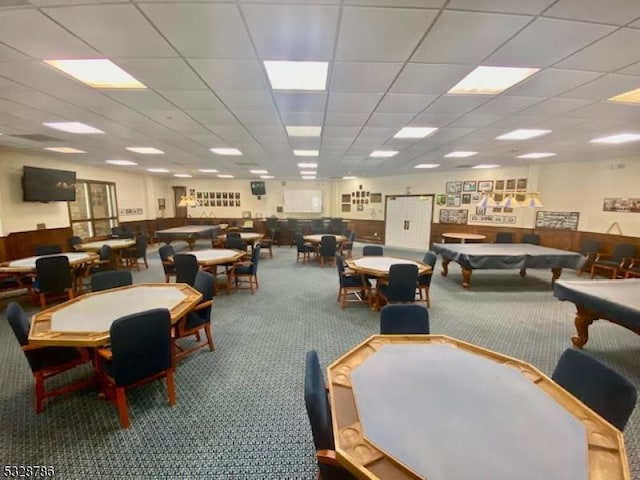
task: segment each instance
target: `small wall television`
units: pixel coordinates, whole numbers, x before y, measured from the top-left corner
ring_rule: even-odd
[[[72,171],[61,170],[24,166],[22,180],[23,196],[23,200],[27,202],[44,202],[67,201],[75,201],[75,196],[76,172]]]
[[[259,196],[264,195],[266,194],[265,183],[264,181],[251,181],[251,183],[250,183],[252,195]]]

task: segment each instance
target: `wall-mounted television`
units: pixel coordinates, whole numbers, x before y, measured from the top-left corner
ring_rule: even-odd
[[[23,191],[23,200],[37,202],[68,201],[75,201],[76,172],[70,171],[24,166],[23,171],[22,183]]]
[[[264,181],[251,181],[250,186],[251,184],[251,189],[252,195],[259,196],[264,195],[266,194],[265,183]]]

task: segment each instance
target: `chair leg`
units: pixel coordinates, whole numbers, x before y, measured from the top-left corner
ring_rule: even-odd
[[[170,277],[167,273],[165,276],[165,283],[170,283]]]
[[[39,295],[40,305],[42,310],[46,309],[47,307],[46,302],[46,298],[44,293],[40,292]]]
[[[129,428],[130,422],[127,404],[126,399],[126,395],[124,387],[116,387],[116,403],[118,410],[120,419],[120,423],[122,428]]]
[[[173,376],[173,372],[171,368],[166,371],[166,376],[169,404],[171,406],[175,405],[176,401],[175,388],[175,384]]]
[[[34,374],[35,380],[35,405],[36,413],[41,413],[43,408],[42,409],[44,397],[44,375],[41,371]]]
[[[149,268],[148,263],[146,256],[144,258],[143,256],[145,266],[147,270]]]
[[[204,327],[205,332],[208,342],[211,353],[215,350],[215,347],[211,330],[210,325],[208,322]]]

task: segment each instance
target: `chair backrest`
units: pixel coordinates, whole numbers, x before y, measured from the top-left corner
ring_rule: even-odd
[[[421,305],[415,304],[389,304],[382,308],[380,316],[380,334],[430,334],[428,310]]]
[[[99,257],[101,261],[104,260],[111,260],[112,256],[112,248],[107,244],[103,244],[105,245],[102,245],[99,253]]]
[[[109,270],[111,271],[97,272],[91,276],[91,291],[94,292],[125,286],[132,285],[132,275],[130,271],[126,270]]]
[[[330,408],[323,375],[316,350],[312,350],[306,353],[304,385],[304,396],[305,404],[311,427],[314,444],[317,450],[334,449],[334,439],[333,435]]]
[[[631,244],[618,244],[614,249],[613,254],[612,252],[611,260],[618,262],[622,262],[623,258],[630,259],[635,257],[636,251],[636,246]]]
[[[233,238],[237,238],[241,239],[241,232],[237,231],[231,231],[227,233],[227,239]]]
[[[258,268],[258,264],[260,257],[260,247],[259,245],[255,245],[251,256],[251,265],[249,269],[249,270],[252,275],[256,275],[257,273]]]
[[[278,218],[276,217],[267,217],[265,221],[266,227],[270,230],[276,230],[278,227]]]
[[[171,349],[170,316],[168,309],[160,308],[145,311],[121,317],[113,322],[110,329],[111,350],[113,355],[111,367],[116,386],[126,386],[170,368],[172,364]]]
[[[197,259],[194,255],[188,254],[178,254],[174,256],[174,262],[176,274],[176,283],[186,283],[192,286],[194,286],[196,275],[199,269]]]
[[[335,255],[337,248],[337,244],[336,237],[332,235],[323,235],[321,239],[319,252],[322,257],[332,257]]]
[[[537,234],[527,233],[522,235],[521,243],[531,244],[536,245],[540,245],[540,236]]]
[[[433,276],[433,270],[435,269],[435,265],[437,260],[437,254],[432,251],[427,251],[424,256],[422,262],[423,263],[430,266],[432,268],[431,272],[418,276],[418,284],[421,286],[425,286],[429,287]]]
[[[244,250],[246,251],[247,247],[246,245],[239,236],[237,237],[233,237],[227,236],[227,237],[224,243],[224,247],[227,249]]]
[[[585,256],[590,253],[595,253],[599,252],[600,246],[600,241],[596,239],[585,239],[581,244],[579,253]]]
[[[36,260],[36,269],[38,285],[38,290],[42,292],[63,292],[67,289],[72,287],[73,283],[72,275],[68,258],[62,255],[58,256],[44,257]]]
[[[72,236],[68,238],[67,243],[70,251],[75,251],[75,245],[77,245],[82,244],[82,240],[80,236]]]
[[[411,302],[415,301],[416,288],[418,275],[418,269],[416,264],[392,264],[389,269],[388,284],[386,294],[387,299],[391,302]]]
[[[199,291],[202,295],[201,303],[206,302],[213,299],[215,284],[215,278],[211,273],[201,270],[197,272],[194,284],[194,288]],[[209,322],[210,321],[212,306],[210,306],[195,311],[189,312],[189,315],[197,316],[201,321],[197,323]]]
[[[568,349],[561,355],[552,376],[553,380],[621,431],[623,430],[635,406],[637,399],[637,391],[633,384],[624,376],[592,357],[578,350]]]
[[[22,346],[28,345],[28,337],[30,326],[30,322],[28,317],[20,305],[15,302],[10,302],[7,307],[6,312],[6,316],[11,327],[18,342]],[[42,367],[40,360],[38,350],[23,351],[33,372]]]
[[[295,236],[295,240],[298,252],[304,252],[305,250],[304,239],[302,234],[296,232]]]
[[[62,253],[62,246],[55,244],[51,244],[49,245],[40,245],[35,247],[34,251],[36,256],[49,255],[53,255],[57,254]]]
[[[145,235],[138,235],[136,238],[136,254],[137,258],[145,257],[148,244],[148,237]]]
[[[383,256],[384,254],[384,250],[382,246],[376,245],[367,245],[363,247],[363,256]]]
[[[171,245],[167,244],[160,247],[158,251],[162,263],[163,269],[165,274],[170,273],[175,273],[175,266],[173,263],[169,263],[170,261],[170,257],[175,257],[175,250]]]
[[[495,243],[513,243],[513,233],[511,232],[497,232],[496,234]]]

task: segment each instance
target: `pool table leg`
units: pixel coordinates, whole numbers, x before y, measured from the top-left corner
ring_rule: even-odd
[[[462,281],[462,285],[465,289],[470,287],[470,282],[472,271],[471,269],[467,269],[463,267],[462,270],[462,277],[463,277]]]
[[[526,268],[522,268],[519,273],[522,278],[525,278],[527,273],[526,270]]]
[[[582,349],[588,340],[588,328],[598,317],[595,313],[581,306],[577,306],[577,314],[574,321],[577,333],[577,334],[570,339],[576,348]]]
[[[552,273],[552,286],[558,278],[560,278],[562,272],[562,268],[553,268],[551,269]]]
[[[448,265],[451,260],[447,258],[443,257],[442,262],[442,267],[441,274],[444,278],[445,277],[448,275]]]

